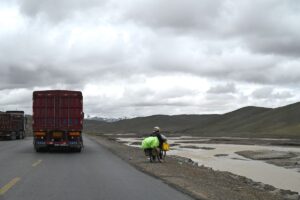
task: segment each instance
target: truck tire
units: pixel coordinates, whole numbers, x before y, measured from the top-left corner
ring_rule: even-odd
[[[23,139],[25,138],[25,133],[23,132],[21,132],[20,138]]]
[[[82,149],[81,147],[79,148],[75,148],[74,150],[75,152],[80,153]]]
[[[21,137],[21,132],[17,132],[16,135],[16,139],[20,139]]]
[[[10,140],[16,140],[16,133],[12,133],[10,137]]]
[[[37,152],[41,152],[41,148],[35,148],[36,153]]]

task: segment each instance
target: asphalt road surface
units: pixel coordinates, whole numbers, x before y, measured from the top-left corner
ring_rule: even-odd
[[[25,140],[7,141],[0,141],[0,200],[98,200],[169,200],[187,200],[191,198],[168,186],[161,181],[140,172],[95,142],[84,136],[85,149],[80,153],[55,152],[39,153],[35,152],[32,145],[32,138],[26,138]]]

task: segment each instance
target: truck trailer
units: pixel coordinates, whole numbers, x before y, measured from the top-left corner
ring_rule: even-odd
[[[24,114],[24,111],[8,111],[0,113],[0,137],[4,139],[9,139],[13,140],[18,139],[24,139],[26,135],[25,131],[26,121],[27,121]]]
[[[47,90],[45,91],[33,91],[33,119],[32,123],[33,133],[34,138],[33,143],[36,152],[40,152],[42,150],[56,149],[61,148],[66,149],[73,150],[77,152],[81,152],[83,145],[82,133],[84,113],[83,115],[83,99],[81,91],[53,90]]]

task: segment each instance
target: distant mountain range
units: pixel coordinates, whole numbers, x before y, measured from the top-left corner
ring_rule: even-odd
[[[99,121],[107,122],[112,123],[110,122],[115,122],[126,119],[127,118],[111,118],[97,117],[90,117],[92,118],[88,118],[88,120],[92,120]]]
[[[217,137],[221,136],[244,137],[257,137],[280,138],[296,138],[300,139],[300,102],[282,107],[271,109],[273,108],[252,107],[254,106],[245,107],[225,114],[199,115],[156,115],[145,117],[140,117],[129,119],[124,119],[113,122],[107,122],[104,120],[99,120],[89,119],[85,120],[85,132],[104,133],[135,133],[142,134],[151,133],[153,126],[160,126],[163,132],[186,135],[210,136]]]

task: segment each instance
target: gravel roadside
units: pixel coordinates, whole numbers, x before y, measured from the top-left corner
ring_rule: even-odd
[[[172,156],[167,156],[165,162],[161,163],[150,163],[145,156],[141,149],[130,147],[117,142],[114,137],[100,136],[89,136],[89,137],[108,149],[121,158],[132,165],[139,170],[150,175],[160,179],[171,186],[191,196],[196,199],[225,200],[223,199],[234,200],[239,200],[243,199],[256,200],[300,199],[298,193],[290,191],[277,189],[272,186],[255,182],[247,178],[227,172],[215,171],[210,168],[199,166],[191,160],[185,158]]]

